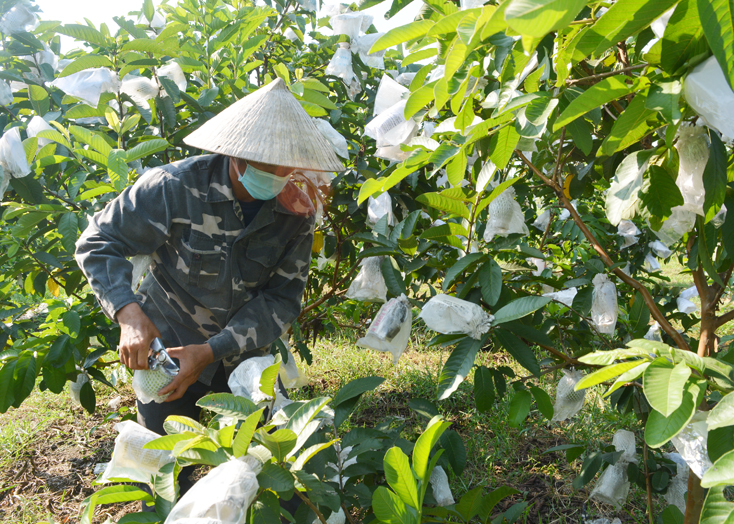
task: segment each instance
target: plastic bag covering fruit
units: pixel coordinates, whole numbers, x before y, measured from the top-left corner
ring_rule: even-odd
[[[326,520],[326,524],[345,524],[346,520],[346,516],[343,509],[340,507],[338,511],[332,512]],[[320,518],[315,518],[312,524],[321,524]]]
[[[727,214],[727,210],[726,205],[722,204],[721,208],[711,220],[711,222],[716,228],[720,228],[724,223],[726,219]]]
[[[81,405],[80,394],[83,385],[89,382],[89,376],[85,373],[79,373],[76,380],[70,383],[70,395],[73,402],[78,405]]]
[[[140,106],[147,107],[147,101],[154,98],[158,95],[160,90],[158,84],[153,80],[146,77],[142,77],[127,75],[121,86],[120,91],[130,97],[136,105]]]
[[[152,477],[156,475],[161,467],[175,460],[170,451],[153,449],[144,449],[145,444],[161,436],[132,421],[123,421],[114,426],[119,433],[115,440],[115,445],[111,460],[104,472],[97,482],[102,483],[120,480],[129,480],[137,482],[150,483]]]
[[[690,469],[685,461],[678,453],[663,453],[664,457],[675,462],[677,468],[676,475],[672,478],[665,495],[665,499],[668,504],[676,506],[683,513],[685,513],[686,507],[686,495],[688,488],[688,480]]]
[[[627,464],[632,462],[636,463],[638,462],[636,448],[635,437],[633,432],[621,429],[615,432],[612,442],[617,452],[621,452],[623,454],[618,458],[617,463],[623,462],[622,463]]]
[[[365,127],[364,132],[365,135],[376,140],[378,147],[396,146],[405,143],[417,133],[418,127],[412,118],[407,121],[404,116],[404,112],[406,101],[404,100],[397,103],[381,113],[370,121]]]
[[[296,355],[289,351],[288,360],[286,363],[282,362],[279,371],[279,378],[283,385],[287,389],[298,389],[308,384],[308,380],[306,376],[297,364]],[[280,339],[290,351],[289,342],[289,335],[287,331],[280,337]]]
[[[706,471],[713,465],[709,458],[707,449],[708,427],[706,421],[709,412],[698,411],[693,417],[688,425],[679,433],[671,439],[671,440],[677,451],[689,466],[690,470],[694,472],[701,479]]]
[[[672,253],[672,251],[665,244],[658,240],[649,243],[648,246],[653,252],[656,256],[664,259],[668,258]]]
[[[698,126],[686,125],[682,124],[678,131],[678,139],[676,145],[679,155],[679,170],[676,184],[680,190],[684,200],[683,208],[699,215],[704,215],[703,209],[705,194],[703,179],[703,173],[709,157],[708,139],[705,128]]]
[[[626,464],[622,465],[618,463],[608,467],[600,477],[590,495],[589,499],[595,499],[614,506],[618,511],[623,506],[629,493],[630,483],[627,479],[626,472]]]
[[[439,294],[427,301],[418,316],[424,321],[429,329],[444,334],[457,334],[462,333],[478,340],[489,330],[494,317],[488,314],[477,304],[448,295]]]
[[[659,342],[663,342],[661,332],[661,328],[658,322],[654,322],[647,332],[644,336],[645,339]]]
[[[598,331],[604,334],[613,335],[615,330],[618,314],[617,295],[615,283],[610,282],[606,274],[600,273],[593,278],[593,290],[591,312],[591,317]]]
[[[671,246],[675,244],[687,233],[693,229],[696,219],[696,213],[685,208],[685,206],[677,206],[671,209],[671,215],[668,219],[664,221],[662,227],[657,231],[652,230],[658,238],[665,244]]]
[[[346,139],[332,127],[330,123],[323,119],[317,118],[312,118],[312,120],[323,137],[329,142],[336,153],[343,158],[347,159],[349,158],[348,145]]]
[[[691,314],[698,310],[698,306],[690,300],[693,298],[699,296],[696,286],[691,286],[680,293],[676,301],[678,309],[681,313],[687,314]]]
[[[480,7],[487,3],[488,0],[460,0],[460,9],[463,10],[475,8]]]
[[[406,348],[409,340],[412,322],[412,317],[410,304],[403,293],[400,297],[392,299],[382,306],[371,323],[366,335],[357,341],[357,346],[383,352],[390,352],[393,357],[393,364],[395,365]]]
[[[42,117],[38,116],[34,116],[27,125],[26,131],[29,137],[35,137],[42,131],[48,131],[53,129]],[[42,138],[38,137],[38,144],[39,148],[44,146],[52,142],[52,139]]]
[[[552,420],[554,422],[566,420],[571,418],[582,408],[586,392],[586,389],[578,391],[574,390],[576,384],[583,378],[584,374],[573,369],[569,370],[562,370],[564,375],[558,383],[556,391],[556,398],[554,406],[554,414]]]
[[[265,356],[249,358],[237,366],[228,379],[228,384],[233,394],[247,398],[257,404],[270,402],[273,398],[260,391],[260,382],[263,371],[268,367],[274,364],[274,358],[271,354]],[[286,400],[277,386],[275,387],[276,397],[275,406],[277,410]]]
[[[541,214],[539,214],[535,221],[532,223],[533,227],[542,231],[545,231],[549,223],[551,218],[551,214],[550,210],[543,210]]]
[[[4,81],[0,81],[0,104],[5,105],[9,105],[13,103],[13,97],[12,90],[9,84]]]
[[[204,518],[215,519],[216,524],[244,524],[246,520],[248,509],[255,498],[259,488],[257,476],[262,467],[261,463],[254,457],[246,455],[239,458],[230,460],[214,468],[204,477],[194,484],[190,490],[184,494],[165,520],[165,524],[184,524],[188,518]]]
[[[366,32],[372,23],[373,16],[357,12],[350,12],[333,16],[329,21],[335,35],[343,34],[348,36],[353,43],[360,33]]]
[[[685,78],[683,85],[683,94],[690,107],[702,118],[706,125],[717,130],[727,139],[734,139],[734,95],[715,56],[711,56],[694,68]]]
[[[148,369],[140,370],[135,370],[133,375],[132,386],[139,401],[145,404],[153,402],[158,403],[163,403],[168,397],[170,393],[163,395],[158,395],[158,391],[172,382],[173,378],[160,368],[153,370]]]
[[[453,505],[455,501],[449,486],[448,477],[444,469],[440,466],[436,466],[431,472],[430,481],[433,496],[438,506],[446,506]]]
[[[384,192],[376,198],[370,197],[368,200],[368,222],[373,225],[385,216],[387,216],[387,221],[389,225],[394,225],[394,217],[392,207],[392,200],[388,192]]]
[[[0,31],[6,35],[11,34],[27,32],[33,30],[38,24],[38,19],[37,15],[29,10],[25,3],[18,3],[4,15],[0,21]]]
[[[622,237],[623,243],[621,247],[623,249],[632,246],[638,242],[638,237],[641,233],[641,232],[634,223],[628,220],[621,220],[618,226],[618,235]]]
[[[374,43],[385,33],[372,33],[367,35],[362,35],[355,38],[350,47],[353,54],[358,54],[363,63],[369,67],[380,69],[384,69],[384,57],[386,50],[379,51],[374,53],[369,52]]]
[[[346,298],[366,302],[386,302],[387,288],[381,269],[381,263],[384,257],[369,257],[362,260],[361,264],[361,269],[345,294]]]
[[[339,43],[340,47],[336,51],[325,70],[325,74],[341,78],[348,87],[354,78],[354,72],[352,68],[352,58],[348,43]]]
[[[661,267],[659,263],[652,253],[647,253],[644,260],[644,265],[645,269],[649,272],[656,272],[661,270]]]
[[[158,77],[164,77],[176,84],[180,91],[186,91],[187,87],[187,81],[184,73],[180,65],[177,62],[171,61],[157,70]]]
[[[102,93],[105,92],[116,92],[120,89],[121,85],[120,79],[116,73],[106,68],[95,68],[81,71],[53,81],[51,85],[60,89],[70,96],[76,97],[92,107],[97,107]]]
[[[559,302],[568,307],[572,307],[573,300],[578,292],[577,287],[573,287],[555,292],[544,293],[543,296],[549,297],[553,300]]]
[[[609,519],[605,518],[600,518],[602,519],[597,519],[589,521],[587,521],[587,524],[622,524],[621,520],[619,518],[615,518],[615,519],[610,521]]]
[[[26,176],[31,173],[24,147],[20,137],[20,133],[19,128],[15,127],[4,133],[0,139],[0,164],[5,175],[9,175],[15,178],[21,178]]]
[[[508,235],[518,233],[524,235],[529,234],[529,230],[524,222],[524,215],[520,206],[515,200],[515,188],[509,187],[494,199],[489,205],[487,209],[489,218],[484,234],[484,238],[485,242],[491,242],[495,236],[507,237]]]

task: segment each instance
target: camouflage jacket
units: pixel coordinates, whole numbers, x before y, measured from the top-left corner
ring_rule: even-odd
[[[304,193],[290,182],[279,197],[265,202],[252,222],[244,228],[240,205],[231,188],[227,158],[220,155],[208,155],[188,159],[148,171],[135,183],[93,217],[77,243],[76,258],[106,315],[112,319],[120,308],[137,300],[161,333],[166,348],[210,342],[216,361],[205,369],[198,380],[209,385],[221,359],[229,372],[244,359],[263,352],[299,315],[310,263],[314,224],[313,207]],[[151,269],[135,295],[131,288],[132,265],[126,258],[139,254],[152,254]]]

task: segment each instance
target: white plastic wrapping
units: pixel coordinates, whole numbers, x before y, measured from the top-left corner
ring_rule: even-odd
[[[663,38],[665,29],[672,15],[675,10],[675,6],[661,15],[660,17],[653,21],[650,27],[655,35],[659,39]]]
[[[387,288],[381,268],[382,257],[369,257],[362,260],[360,264],[361,268],[356,277],[351,284],[345,295],[346,298],[366,302],[386,302]]]
[[[618,226],[618,235],[622,238],[623,242],[622,249],[632,246],[638,242],[638,237],[641,233],[641,232],[634,223],[628,220],[621,220]]]
[[[671,246],[675,244],[687,233],[693,229],[696,219],[696,213],[687,209],[686,206],[677,206],[671,209],[671,216],[665,220],[659,231],[654,231],[655,235],[666,245]]]
[[[41,116],[35,116],[28,122],[27,126],[26,131],[29,137],[36,137],[39,132],[43,131],[54,130]],[[46,138],[42,138],[38,137],[38,146],[42,147],[52,142],[52,140]]]
[[[648,246],[653,252],[657,257],[664,259],[668,258],[672,254],[672,250],[671,250],[662,242],[658,240],[649,243]]]
[[[119,433],[115,440],[115,445],[111,460],[98,482],[102,483],[111,481],[128,479],[137,482],[150,483],[152,477],[156,475],[161,467],[175,460],[170,451],[151,449],[143,449],[145,444],[161,436],[132,421],[122,421],[114,426]]]
[[[551,218],[551,211],[546,209],[541,212],[536,219],[532,224],[535,228],[541,231],[545,231],[549,223]]]
[[[699,215],[705,214],[703,209],[705,194],[703,179],[703,173],[709,157],[708,139],[705,128],[698,126],[686,125],[682,124],[678,131],[678,140],[675,146],[679,153],[679,170],[676,184],[679,188],[684,200],[684,208]]]
[[[175,83],[179,89],[181,91],[185,92],[187,88],[187,81],[184,73],[180,65],[174,61],[170,61],[165,65],[157,69],[158,78],[163,77],[168,79]]]
[[[6,35],[30,31],[38,25],[38,18],[36,14],[29,10],[27,6],[23,3],[18,3],[4,15],[0,21],[0,31]]]
[[[634,433],[627,430],[620,429],[615,432],[612,442],[617,452],[622,452],[622,455],[618,459],[617,463],[621,462],[625,464],[634,463],[638,462],[636,450],[636,445]]]
[[[351,48],[352,52],[359,55],[363,63],[371,68],[384,69],[384,57],[386,50],[379,51],[371,54],[369,52],[374,43],[385,33],[373,33],[371,34],[358,36],[352,41]]]
[[[509,187],[497,196],[487,207],[488,217],[488,221],[484,233],[484,242],[491,242],[495,236],[500,236],[505,237],[511,234],[517,234],[528,235],[529,231],[524,221],[524,215],[520,206],[515,199],[515,188]]]
[[[9,175],[15,178],[19,178],[27,176],[31,172],[24,147],[21,140],[19,128],[15,127],[4,133],[0,139],[0,166],[6,176]]]
[[[482,6],[487,3],[488,0],[460,0],[460,9],[463,10],[481,7]]]
[[[377,223],[383,216],[387,215],[387,221],[389,225],[394,225],[394,217],[392,207],[392,200],[388,192],[384,192],[376,198],[369,197],[368,202],[368,222],[373,225]]]
[[[373,17],[362,12],[350,12],[333,16],[329,21],[335,35],[343,34],[348,36],[352,42],[358,37],[361,32],[366,32],[372,23]]]
[[[151,255],[136,255],[131,258],[130,261],[133,265],[131,287],[134,292],[136,292],[143,278],[147,272],[153,260]]]
[[[556,393],[556,398],[554,406],[554,414],[552,420],[554,422],[562,421],[572,418],[583,406],[586,390],[574,391],[575,385],[582,379],[584,375],[581,371],[562,369],[564,375],[560,380],[557,386]]]
[[[404,113],[406,101],[404,100],[383,111],[366,125],[364,129],[364,134],[376,140],[378,147],[396,146],[405,143],[417,133],[418,127],[413,119],[406,120]]]
[[[626,477],[626,466],[616,464],[608,467],[600,477],[590,495],[590,498],[612,505],[619,511],[625,502],[629,492],[630,484]]]
[[[9,84],[4,81],[0,81],[0,104],[7,106],[13,104],[13,93],[11,88]]]
[[[688,314],[692,314],[698,310],[698,306],[690,300],[693,298],[699,296],[696,286],[691,286],[681,292],[676,301],[678,309],[681,313]]]
[[[381,79],[378,89],[375,95],[375,101],[373,111],[373,115],[378,115],[400,102],[408,97],[410,93],[409,89],[400,84],[389,75],[385,73]]]
[[[332,512],[330,516],[326,520],[326,524],[345,524],[346,520],[346,516],[343,509],[340,507],[338,511]],[[311,524],[322,524],[319,518],[315,518]]]
[[[702,118],[706,125],[717,130],[728,139],[734,138],[734,93],[726,80],[723,72],[715,57],[711,56],[697,66],[685,78],[683,86],[683,95],[690,106]]]
[[[70,383],[70,395],[73,402],[81,407],[80,393],[83,385],[89,382],[89,376],[85,373],[78,373],[76,381]]]
[[[726,220],[727,212],[726,204],[722,204],[721,209],[712,217],[711,222],[715,228],[719,228],[723,225]]]
[[[349,158],[348,145],[346,139],[337,131],[333,127],[328,121],[320,118],[312,118],[312,120],[323,137],[329,142],[336,153],[343,158],[347,159]]]
[[[661,328],[658,322],[654,322],[650,327],[646,334],[644,336],[645,339],[659,342],[663,342],[661,332]]]
[[[106,68],[95,68],[81,71],[53,81],[51,85],[60,89],[70,96],[76,97],[92,107],[97,107],[102,93],[105,92],[116,92],[121,88],[121,83],[118,74]]]
[[[265,356],[249,358],[244,361],[237,366],[228,379],[228,386],[234,395],[247,398],[258,404],[271,402],[272,398],[264,393],[260,390],[260,382],[263,371],[268,367],[275,363],[273,355],[265,355]],[[285,400],[276,384],[275,391],[276,395],[275,408],[279,408]]]
[[[615,330],[618,314],[617,296],[616,287],[614,283],[610,281],[606,274],[600,273],[593,278],[593,293],[591,311],[591,318],[599,332],[608,335],[613,335]]]
[[[677,467],[676,475],[672,478],[665,495],[665,499],[668,504],[676,506],[681,512],[685,514],[686,506],[686,496],[688,488],[688,480],[690,469],[685,461],[678,453],[664,453],[663,456],[675,462]]]
[[[543,296],[549,297],[553,300],[557,301],[568,307],[571,307],[574,299],[578,291],[576,287],[571,287],[571,288],[560,290],[560,291],[544,293]]]
[[[394,162],[401,162],[407,159],[410,155],[410,151],[403,151],[399,145],[397,146],[391,146],[377,147],[375,153],[375,157],[387,160]],[[411,133],[410,139],[413,135]]]
[[[393,357],[393,364],[395,365],[406,348],[409,340],[412,322],[412,316],[410,304],[404,294],[399,297],[391,299],[381,307],[371,324],[365,336],[357,341],[357,346],[376,350],[382,352],[390,352]]]
[[[437,466],[432,470],[429,482],[430,482],[433,496],[438,506],[446,506],[453,505],[455,501],[450,488],[447,474],[441,466]]]
[[[156,370],[147,369],[141,370],[135,370],[133,374],[132,387],[139,401],[145,404],[153,402],[158,403],[163,403],[171,393],[159,396],[158,391],[172,382],[173,378],[162,370],[160,366]]]
[[[621,520],[619,518],[615,518],[615,519],[610,521],[609,519],[605,518],[599,518],[601,519],[590,520],[592,521],[587,521],[587,524],[622,524]]]
[[[332,75],[341,78],[346,85],[350,85],[354,77],[354,72],[352,66],[352,57],[351,52],[347,43],[340,43],[340,47],[336,51],[325,70],[325,75]]]
[[[477,304],[445,294],[439,294],[427,301],[418,317],[424,321],[429,329],[444,334],[457,334],[462,333],[478,340],[489,330],[494,317],[488,314]]]
[[[712,465],[708,455],[707,445],[708,431],[707,420],[708,412],[704,412],[698,411],[693,417],[688,425],[679,433],[671,439],[671,440],[677,451],[696,475],[701,478]]]
[[[279,374],[280,379],[286,389],[300,389],[308,384],[308,380],[306,376],[297,364],[295,353],[289,353],[288,363],[281,363]]]
[[[644,260],[644,265],[645,269],[649,272],[656,272],[661,270],[661,267],[659,263],[652,253],[647,253]]]
[[[127,75],[121,85],[120,92],[128,95],[137,106],[147,107],[147,101],[156,97],[159,93],[159,86],[155,81],[146,77]]]
[[[409,87],[415,77],[417,73],[411,72],[404,72],[397,76],[396,80],[399,84],[405,87]],[[431,135],[426,135],[429,136]]]
[[[204,477],[194,484],[192,488],[183,495],[165,520],[165,524],[187,524],[193,519],[211,519],[218,524],[244,524],[246,520],[248,509],[255,498],[259,488],[257,476],[262,467],[261,463],[253,457],[246,455],[239,458],[230,460],[214,468]]]
[[[546,261],[543,259],[535,257],[528,257],[526,260],[536,266],[536,270],[532,271],[532,274],[538,278],[547,267]]]

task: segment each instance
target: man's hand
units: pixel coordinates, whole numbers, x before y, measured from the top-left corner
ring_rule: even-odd
[[[120,355],[120,360],[124,365],[133,370],[148,369],[148,358],[150,346],[155,337],[160,337],[160,333],[136,301],[123,307],[115,314],[121,329],[120,342],[118,348]]]
[[[213,351],[208,343],[200,345],[190,345],[182,347],[172,348],[166,350],[170,357],[178,359],[180,370],[178,374],[170,384],[160,390],[158,394],[162,396],[170,392],[172,394],[165,400],[167,402],[181,398],[189,386],[196,382],[203,370],[214,361]]]

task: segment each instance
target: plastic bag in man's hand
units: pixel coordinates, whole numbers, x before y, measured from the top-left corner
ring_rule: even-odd
[[[557,422],[572,418],[583,406],[586,390],[574,391],[575,386],[585,375],[581,372],[573,369],[569,370],[563,369],[564,376],[559,382],[556,391],[556,398],[554,406],[554,413],[552,421]]]
[[[500,236],[505,237],[511,234],[518,233],[524,235],[528,235],[529,231],[524,221],[524,215],[520,206],[515,200],[515,188],[509,187],[494,199],[487,207],[488,219],[484,234],[484,238],[485,242],[491,242],[495,236]]]
[[[453,334],[462,333],[478,340],[489,330],[493,317],[486,313],[479,305],[449,295],[442,294],[432,297],[423,307],[419,317],[423,319],[429,329],[444,334]]]
[[[412,322],[412,316],[410,304],[405,296],[401,294],[399,298],[393,298],[381,307],[371,324],[365,336],[357,341],[357,346],[372,349],[383,352],[390,352],[393,356],[393,364],[395,365],[406,348],[409,340]]]
[[[159,390],[171,383],[174,377],[166,373],[161,366],[159,368],[151,370],[152,369],[135,370],[133,374],[132,386],[138,400],[144,404],[154,402],[159,404],[164,402],[171,393],[163,395],[158,394]]]
[[[381,263],[384,257],[369,257],[362,260],[361,264],[361,269],[347,291],[345,297],[354,300],[366,302],[386,302],[387,288],[381,269]]]
[[[593,279],[593,288],[591,312],[591,317],[598,331],[604,334],[613,335],[614,333],[618,316],[618,310],[616,286],[608,278],[605,274],[599,273]]]
[[[249,507],[255,498],[259,488],[257,476],[262,467],[259,461],[253,457],[245,455],[239,458],[230,460],[214,468],[204,477],[197,482],[178,502],[165,520],[165,524],[185,524],[189,518],[205,518],[214,519],[219,524],[245,524]]]
[[[156,475],[162,466],[176,460],[169,450],[144,449],[145,444],[161,436],[132,421],[123,421],[114,426],[119,433],[115,440],[115,445],[111,460],[98,481],[101,483],[127,479],[137,482],[150,483],[152,477]]]

